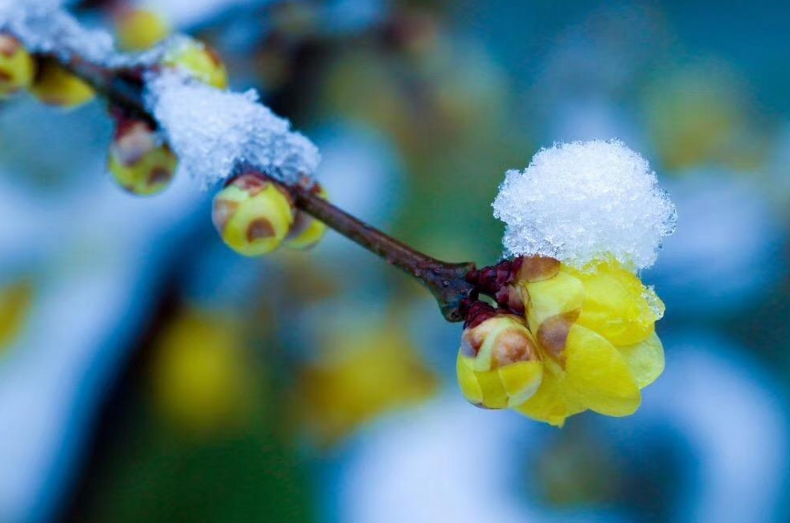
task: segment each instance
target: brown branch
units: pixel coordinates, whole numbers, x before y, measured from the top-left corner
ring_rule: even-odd
[[[400,269],[421,283],[430,291],[436,300],[445,319],[451,323],[465,320],[470,299],[477,299],[477,290],[466,278],[467,274],[475,268],[474,263],[448,263],[430,257],[393,238],[349,214],[303,187],[295,185],[288,187],[295,199],[297,207],[317,218],[339,233]],[[141,70],[116,70],[75,58],[68,60],[48,55],[45,59],[55,59],[73,73],[88,83],[113,105],[124,109],[135,116],[156,123],[144,104],[144,87]]]

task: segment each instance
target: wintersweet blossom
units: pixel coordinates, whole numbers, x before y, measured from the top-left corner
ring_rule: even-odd
[[[479,289],[496,300],[498,309],[479,301],[471,306],[457,361],[458,380],[463,394],[470,402],[486,408],[510,408],[537,420],[561,427],[569,416],[588,410],[613,417],[634,414],[641,402],[641,390],[657,379],[664,369],[663,347],[655,331],[655,322],[663,316],[664,306],[653,290],[643,284],[634,271],[653,265],[664,237],[674,233],[677,218],[674,205],[661,187],[645,159],[618,141],[593,141],[559,144],[539,152],[525,171],[509,171],[494,204],[494,214],[507,224],[503,242],[507,253],[517,257],[474,274]]]
[[[635,413],[641,402],[641,390],[659,377],[664,367],[663,347],[655,331],[655,322],[663,316],[663,304],[653,291],[617,261],[608,260],[577,270],[551,258],[526,256],[516,264],[514,287],[524,307],[524,317],[495,315],[465,330],[457,364],[461,390],[469,401],[488,408],[511,408],[534,419],[561,427],[569,416],[589,410],[612,416],[623,416]]]

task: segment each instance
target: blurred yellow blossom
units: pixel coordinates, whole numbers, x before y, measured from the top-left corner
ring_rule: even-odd
[[[251,415],[260,374],[255,369],[240,326],[229,317],[203,311],[188,310],[181,313],[165,330],[156,348],[156,354],[153,366],[153,388],[155,403],[164,417],[186,432],[201,434],[212,434],[242,426]]]
[[[27,282],[19,282],[10,284],[0,288],[0,353],[14,341],[21,331],[32,302],[33,294],[33,287]]]
[[[417,404],[430,397],[437,388],[437,379],[425,365],[412,343],[396,324],[383,318],[354,324],[345,323],[327,339],[326,350],[319,361],[310,364],[303,369],[298,380],[297,399],[300,418],[320,445],[332,445],[384,412]]]

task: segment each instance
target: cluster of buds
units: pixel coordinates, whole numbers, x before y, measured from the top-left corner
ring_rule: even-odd
[[[66,108],[74,108],[86,103],[95,97],[95,93],[91,87],[74,75],[70,73],[55,61],[47,58],[37,59],[30,55],[19,40],[10,34],[0,34],[0,98],[8,98],[26,89],[41,102],[50,105]]]
[[[305,249],[317,244],[327,230],[324,223],[295,208],[293,198],[286,188],[255,173],[245,173],[231,180],[214,200],[213,221],[225,243],[245,256],[258,256],[271,252],[283,244],[294,249]],[[116,123],[114,137],[109,149],[108,170],[121,188],[136,195],[154,195],[164,190],[174,178],[178,165],[178,159],[152,121],[133,116],[118,107],[111,107],[110,112]],[[74,109],[96,97],[91,87],[52,58],[32,56],[17,38],[9,34],[0,34],[0,99],[26,89],[45,104]],[[156,68],[173,69],[222,91],[228,87],[227,70],[217,53],[201,42],[183,37],[171,45]],[[120,47],[128,51],[140,51],[150,48],[166,38],[169,32],[168,24],[155,13],[144,10],[122,10],[117,13],[116,26]],[[320,185],[304,180],[304,187],[325,200],[327,195]]]
[[[134,194],[147,196],[157,194],[166,188],[175,176],[178,164],[178,158],[150,122],[133,118],[114,107],[112,112],[116,122],[115,136],[110,148],[108,168],[116,182],[124,189]],[[226,68],[216,53],[207,46],[195,40],[184,40],[164,57],[161,66],[176,69],[216,88],[225,89],[228,83]],[[123,49],[138,51],[152,47],[165,38],[169,32],[168,24],[154,12],[143,10],[124,10],[119,13],[116,26],[120,44]]]
[[[638,277],[614,260],[605,260],[578,271],[552,258],[535,256],[506,261],[498,266],[470,273],[469,278],[481,291],[494,297],[500,307],[496,309],[480,301],[470,308],[458,356],[457,371],[461,391],[471,403],[488,408],[511,408],[534,419],[561,426],[569,416],[588,410],[611,416],[624,416],[635,412],[641,401],[641,389],[653,382],[664,369],[663,347],[655,332],[655,323],[663,314],[663,305],[652,290],[642,284]]]
[[[243,255],[252,257],[267,254],[275,250],[283,244],[294,249],[306,249],[318,243],[326,231],[326,225],[296,208],[290,192],[283,186],[255,172],[245,172],[229,181],[225,188],[215,196],[213,207],[213,223],[225,243],[234,250]],[[326,199],[326,192],[317,184],[313,184],[312,191]]]

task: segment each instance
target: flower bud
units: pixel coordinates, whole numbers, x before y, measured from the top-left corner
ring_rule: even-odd
[[[327,228],[326,224],[303,211],[297,210],[295,216],[294,222],[288,235],[285,241],[285,245],[290,248],[302,250],[311,248],[317,244],[322,239],[326,232]],[[324,188],[316,183],[313,187],[313,193],[324,199],[328,199],[328,195]]]
[[[149,123],[139,120],[121,119],[116,130],[116,134],[111,147],[108,161],[109,169],[117,183],[128,192],[139,195],[152,195],[160,192],[166,188],[173,178],[177,168],[178,160],[167,144],[162,143],[153,127]]]
[[[227,71],[224,64],[218,54],[212,49],[201,42],[194,40],[190,40],[177,46],[165,56],[163,64],[185,72],[199,80],[218,89],[226,89],[228,85]]]
[[[35,63],[33,59],[16,38],[7,34],[0,34],[0,98],[7,98],[21,90],[29,87],[32,83],[35,73]]]
[[[116,31],[119,48],[126,51],[143,51],[151,48],[166,38],[170,32],[170,27],[161,15],[152,11],[144,9],[128,9],[121,12],[116,19]]]
[[[86,83],[53,60],[47,59],[39,61],[39,70],[30,91],[37,99],[43,103],[68,109],[75,108],[92,100],[95,96],[95,91]]]
[[[533,396],[540,386],[543,374],[543,364],[540,358],[537,343],[521,319],[511,315],[496,313],[474,326],[465,328],[457,360],[457,375],[460,387],[466,399],[472,403],[482,407],[496,409],[517,407]]]
[[[213,208],[213,223],[225,243],[240,254],[247,256],[259,256],[273,251],[281,245],[290,230],[294,220],[294,212],[291,198],[287,191],[276,184],[253,173],[248,173],[237,177],[215,196]]]

